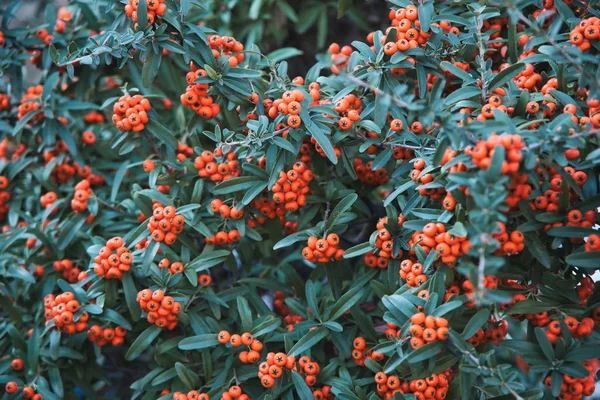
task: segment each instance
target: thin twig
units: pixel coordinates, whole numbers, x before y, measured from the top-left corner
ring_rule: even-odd
[[[113,210],[122,214],[128,214],[128,212],[113,205],[109,203],[97,196],[96,197],[97,201],[102,205]]]
[[[481,98],[483,103],[486,103],[487,99],[487,83],[485,77],[486,69],[486,65],[485,56],[486,50],[482,34],[483,22],[480,14],[478,14],[476,19],[477,23],[477,29],[476,34],[478,43],[479,55],[479,65],[481,80]]]

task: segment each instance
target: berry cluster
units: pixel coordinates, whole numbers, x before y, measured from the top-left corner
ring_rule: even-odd
[[[54,30],[57,33],[64,33],[66,27],[66,23],[70,21],[73,15],[73,12],[68,10],[66,7],[60,7],[57,13],[57,18],[55,23]]]
[[[121,133],[132,130],[135,132],[139,132],[144,129],[146,123],[148,123],[148,117],[147,113],[151,108],[149,100],[138,94],[133,96],[127,95],[120,97],[113,107],[113,112],[112,121]],[[156,0],[145,0],[148,1],[158,1]]]
[[[381,167],[375,170],[372,169],[373,161],[368,161],[365,165],[360,158],[355,158],[353,163],[355,171],[359,181],[365,184],[379,186],[385,184],[389,181],[389,177],[385,168]]]
[[[181,103],[185,106],[196,112],[196,114],[205,119],[209,119],[217,116],[220,112],[220,107],[208,93],[209,85],[206,83],[195,83],[196,80],[203,77],[207,77],[207,72],[203,69],[196,69],[186,73],[186,81],[188,85],[185,93],[180,96]]]
[[[544,169],[540,168],[536,169],[540,176],[540,184],[547,188],[543,193],[532,201],[531,205],[533,210],[544,210],[547,212],[557,212],[559,209],[559,202],[561,195],[565,190],[563,187],[564,178],[553,168],[548,167]],[[568,173],[575,182],[577,186],[581,187],[587,182],[588,176],[584,171],[578,171],[571,167],[566,166],[563,170]],[[569,187],[568,191],[569,199],[576,199],[579,197],[574,190]],[[590,218],[590,223],[596,223],[590,216],[586,215],[586,219]],[[543,178],[545,175],[546,172],[549,177],[547,181]]]
[[[240,335],[238,334],[230,334],[228,331],[224,330],[217,334],[217,339],[221,344],[225,344],[229,343],[232,347],[238,347],[243,345],[247,346],[249,350],[245,350],[239,353],[239,358],[242,363],[247,364],[255,364],[260,358],[260,352],[263,348],[263,344],[258,340],[253,338],[252,334],[245,332]]]
[[[305,382],[310,387],[314,386],[316,382],[316,376],[320,371],[320,365],[316,362],[312,361],[310,357],[306,356],[302,356],[297,362],[295,356],[288,356],[283,352],[276,353],[270,352],[267,354],[266,361],[259,364],[259,369],[258,376],[264,388],[270,388],[274,386],[276,379],[280,378],[283,374],[284,368],[289,371],[293,370],[305,375]]]
[[[394,254],[393,247],[393,239],[392,234],[386,229],[385,225],[388,224],[388,218],[384,217],[379,220],[376,226],[378,231],[374,250],[367,253],[364,259],[366,266],[372,268],[377,267],[383,269],[387,268],[390,259],[397,259],[403,256],[403,251],[400,249],[397,250],[397,254]],[[401,214],[398,217],[397,227],[400,228],[407,219]]]
[[[415,182],[419,182],[423,185],[426,185],[434,180],[433,174],[429,173],[421,174],[426,165],[425,160],[419,158],[415,160],[413,165],[414,169],[410,173],[410,178]],[[436,200],[441,200],[444,195],[445,195],[446,191],[443,187],[433,187],[429,188],[424,188],[418,189],[420,196],[428,196]]]
[[[4,36],[4,34],[1,30],[0,33],[0,47],[5,47],[6,43]]]
[[[209,244],[222,245],[237,243],[240,240],[241,236],[237,229],[233,229],[228,232],[220,231],[214,234],[209,238],[205,238],[205,243]]]
[[[41,97],[43,90],[43,85],[36,85],[28,88],[26,92],[22,97],[18,109],[18,119],[20,120],[24,118],[28,113],[38,111],[41,107]],[[43,118],[44,114],[41,110],[28,121],[33,124],[39,121]]]
[[[67,282],[71,283],[75,283],[79,281],[79,277],[81,272],[77,267],[74,267],[72,262],[66,258],[62,260],[58,260],[53,262],[53,268],[55,272],[62,272],[63,277]]]
[[[194,151],[193,147],[181,142],[178,142],[178,145],[176,151],[176,157],[178,161],[182,161],[186,160],[194,155]]]
[[[158,266],[160,269],[167,268],[170,274],[174,274],[181,273],[184,271],[184,265],[180,262],[175,262],[171,263],[167,258],[163,258],[159,263]]]
[[[320,389],[314,389],[313,392],[313,398],[316,400],[332,400],[335,398],[331,390],[331,386],[327,385],[323,385]]]
[[[345,250],[339,248],[340,240],[338,235],[334,233],[329,233],[326,238],[319,239],[313,236],[309,236],[307,243],[309,245],[302,250],[302,255],[307,261],[314,262],[325,263],[330,261],[331,259],[338,260],[342,259]]]
[[[107,344],[111,345],[114,347],[122,345],[124,342],[124,338],[127,332],[126,329],[121,326],[117,326],[116,328],[106,328],[102,329],[99,325],[92,325],[88,330],[87,335],[88,339],[96,344],[101,347]]]
[[[588,371],[588,375],[584,378],[579,378],[573,377],[567,374],[563,374],[560,394],[557,398],[561,399],[570,400],[580,399],[584,396],[592,396],[595,391],[595,382],[594,378],[599,367],[599,360],[595,358],[581,362],[582,366]],[[548,390],[552,390],[552,381],[551,374],[544,379],[544,384]]]
[[[90,182],[85,179],[76,184],[75,189],[74,197],[71,201],[71,207],[75,213],[79,214],[85,212],[87,209],[87,202],[89,197],[93,195],[93,192],[90,187]]]
[[[54,38],[54,36],[50,35],[47,29],[43,28],[36,31],[36,37],[44,42],[44,44],[48,46],[52,41]]]
[[[158,203],[153,203],[153,214],[147,225],[148,230],[151,234],[152,239],[156,242],[163,242],[168,245],[172,245],[176,241],[177,235],[183,231],[185,220],[183,216],[176,213],[175,207],[171,206],[163,207]]]
[[[440,317],[436,318],[430,315],[426,316],[422,311],[413,315],[411,319],[412,324],[409,329],[410,344],[413,349],[419,348],[425,344],[439,340],[448,340],[448,321],[444,318]]]
[[[522,71],[512,79],[517,85],[520,89],[524,89],[530,91],[535,88],[539,88],[543,80],[542,76],[538,73],[536,73],[533,65],[528,63],[523,71]],[[507,63],[505,63],[500,66],[499,70],[500,72],[511,65]],[[556,84],[555,89],[558,85],[558,82],[555,79]],[[548,81],[551,82],[552,78]],[[552,85],[552,83],[549,84]]]
[[[147,22],[142,26],[150,25],[154,23],[156,16],[163,16],[168,6],[164,2],[164,0],[129,0],[129,3],[125,5],[125,11],[128,17],[131,18],[136,25],[138,24],[138,17],[137,13],[139,1],[146,1],[147,17]]]
[[[600,19],[596,17],[590,17],[592,18],[582,19],[571,31],[569,37],[570,37],[569,41],[573,44],[579,47],[580,50],[583,51],[590,49],[591,45],[591,41],[595,40],[597,44],[597,42],[600,37]]]
[[[195,158],[194,166],[198,171],[198,175],[201,177],[210,177],[211,181],[217,183],[228,180],[232,177],[239,176],[240,172],[239,164],[232,149],[231,148],[225,156],[221,148],[218,148],[213,152],[207,150],[203,151],[201,155]]]
[[[120,237],[113,237],[107,241],[105,246],[100,249],[99,254],[94,259],[95,265],[94,263],[93,269],[97,276],[103,276],[107,279],[122,279],[122,273],[130,271],[131,265],[133,261],[133,256],[124,245],[124,240]]]
[[[243,44],[232,37],[226,36],[213,35],[208,37],[208,41],[214,56],[217,60],[223,56],[228,57],[228,61],[231,67],[235,67],[244,60],[245,56],[243,52],[244,48]]]
[[[353,52],[352,48],[349,46],[344,46],[340,48],[339,44],[333,43],[329,46],[328,50],[331,55],[331,61],[332,63],[331,68],[331,72],[336,75],[347,68],[349,59]]]
[[[489,97],[486,104],[481,107],[481,111],[479,115],[477,115],[476,120],[482,122],[488,119],[494,119],[494,111],[498,110],[499,111],[506,114],[512,114],[514,111],[514,107],[508,107],[503,104],[502,95],[505,93],[503,88],[494,89],[496,94]],[[526,109],[530,114],[535,114],[539,109],[539,105],[535,102],[531,102],[527,104]],[[464,108],[460,110],[463,113],[473,113],[473,108]],[[468,121],[472,123],[472,118]]]
[[[418,243],[427,254],[434,248],[437,254],[443,263],[450,264],[454,263],[458,257],[464,256],[468,251],[470,247],[470,242],[466,236],[457,236],[447,232],[444,224],[430,222],[423,227],[423,231],[415,231],[412,235],[409,244],[412,249],[408,252],[413,256],[415,253],[414,246]]]
[[[75,299],[75,295],[71,292],[65,292],[56,296],[49,294],[44,297],[44,306],[45,310],[44,314],[47,325],[52,320],[59,331],[72,335],[76,333],[84,331],[87,327],[87,321],[90,315],[84,310],[76,321],[74,315],[80,308],[79,302]]]
[[[36,394],[34,388],[27,386],[25,386],[22,391],[21,395],[25,399],[43,400],[43,396],[40,394]],[[13,371],[18,372],[22,371],[24,367],[24,361],[20,358],[14,358],[11,363],[11,367]],[[14,381],[10,381],[5,385],[5,389],[6,393],[11,394],[15,393],[18,389],[18,383]]]
[[[33,388],[29,386],[25,386],[23,389],[21,394],[24,399],[43,400],[43,396],[40,394],[35,392]],[[19,388],[18,384],[14,381],[9,381],[5,386],[5,390],[7,394],[13,394],[17,392]]]
[[[181,392],[175,392],[173,395],[173,400],[210,400],[210,399],[209,395],[205,393],[201,393],[195,390],[192,390],[185,394]],[[168,394],[170,392],[168,392],[164,394]],[[161,395],[165,395],[163,394],[161,393]]]
[[[491,341],[497,346],[500,341],[504,340],[508,332],[508,320],[501,320],[500,322],[496,322],[494,317],[492,316],[488,322],[488,327],[478,329],[473,336],[466,340],[473,346],[476,347]]]
[[[472,162],[479,168],[483,170],[489,169],[496,146],[503,146],[506,151],[506,159],[502,164],[500,174],[505,175],[518,172],[519,164],[522,158],[522,154],[521,150],[526,146],[520,135],[504,135],[500,136],[495,134],[488,137],[487,141],[479,141],[474,147],[470,147],[465,148],[464,152],[472,157]]]
[[[322,157],[326,157],[326,155],[324,151],[315,138],[311,136],[310,141],[313,145],[318,154]],[[333,144],[334,152],[338,158],[341,157],[341,152],[337,146]],[[301,148],[300,156],[299,159],[303,160],[302,153],[303,149]],[[310,165],[310,162],[308,162],[307,165]]]
[[[498,243],[500,247],[496,250],[496,254],[501,255],[515,255],[520,253],[524,248],[524,242],[525,238],[522,232],[518,230],[515,230],[509,233],[506,229],[505,224],[501,222],[498,222],[499,230],[493,233],[492,236]]]
[[[243,393],[241,387],[236,385],[235,385],[233,386],[232,386],[226,391],[221,395],[221,399],[219,400],[231,400],[235,399],[242,400],[251,400],[251,399],[248,395]]]
[[[593,319],[588,317],[584,318],[579,322],[574,316],[568,316],[563,321],[571,336],[577,338],[590,336],[594,328],[595,324]],[[557,339],[563,335],[560,320],[552,320],[546,327],[547,329],[545,333],[548,339],[552,344],[556,343]]]
[[[384,357],[383,353],[374,352],[368,347],[365,339],[361,337],[356,337],[353,341],[353,346],[352,357],[357,365],[364,366],[367,359],[371,359],[375,361],[383,361]]]
[[[338,125],[341,130],[347,130],[353,127],[353,122],[359,121],[361,117],[360,117],[362,102],[355,94],[349,94],[345,96],[334,105],[334,109],[341,117],[339,121],[338,120]]]
[[[418,287],[425,283],[428,279],[424,272],[424,268],[422,264],[418,262],[414,262],[410,259],[406,259],[401,262],[399,274],[400,278],[404,280],[409,288]]]
[[[313,172],[307,168],[306,164],[298,160],[288,172],[281,171],[280,176],[276,183],[272,188],[273,196],[273,200],[278,206],[278,208],[291,212],[297,211],[299,207],[306,205],[306,195],[310,193],[309,183],[313,180],[314,176]]]
[[[219,199],[215,199],[211,201],[210,206],[211,210],[215,213],[219,213],[223,218],[231,218],[235,220],[239,220],[243,217],[244,213],[243,209],[237,209],[235,206],[231,207],[228,205],[223,203],[223,201]]]
[[[13,161],[17,161],[26,150],[27,146],[23,143],[14,144],[9,142],[8,138],[4,137],[0,142],[0,160],[8,161],[9,159]]]
[[[271,388],[275,384],[275,380],[282,377],[284,369],[291,370],[296,366],[296,358],[293,356],[288,356],[284,353],[275,353],[271,352],[267,354],[266,360],[259,365],[258,377],[265,388]]]
[[[304,320],[301,316],[291,313],[290,309],[287,305],[284,300],[284,293],[281,291],[276,291],[274,294],[274,298],[273,305],[280,315],[284,316],[283,321],[286,326],[287,331],[290,332],[294,331],[294,325]]]
[[[99,124],[104,122],[105,120],[104,115],[98,112],[94,111],[91,111],[84,116],[84,121],[88,124]]]
[[[5,190],[8,186],[9,180],[5,177],[0,175],[0,220],[4,220],[9,210],[8,202],[11,198],[10,192]]]
[[[462,283],[461,287],[462,287],[464,293],[468,299],[465,303],[465,307],[471,308],[476,305],[475,297],[475,288],[472,283],[470,279],[465,279]],[[492,290],[496,290],[500,281],[495,275],[484,276],[484,288]],[[459,294],[461,290],[458,290],[452,294]]]
[[[448,391],[448,387],[453,374],[449,369],[438,374],[433,374],[425,378],[416,379],[408,382],[402,382],[397,376],[393,375],[388,377],[384,372],[379,372],[375,375],[374,379],[377,386],[377,391],[380,396],[392,399],[395,393],[406,394],[412,394],[414,398],[419,400],[432,399],[445,399]]]
[[[299,90],[291,90],[283,93],[282,97],[271,102],[270,100],[266,100],[265,109],[268,116],[273,119],[277,117],[279,114],[288,115],[286,122],[288,127],[295,128],[299,127],[302,121],[299,115],[298,115],[302,109],[301,104],[304,99],[304,94]]]
[[[170,296],[165,296],[164,290],[157,290],[153,292],[149,289],[144,289],[138,293],[136,300],[140,305],[140,308],[147,313],[147,320],[150,324],[154,324],[161,328],[165,327],[169,330],[173,330],[176,326],[178,322],[178,315],[182,308],[181,303],[177,302]]]

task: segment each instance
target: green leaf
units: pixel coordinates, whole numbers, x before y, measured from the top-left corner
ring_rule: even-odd
[[[413,351],[407,356],[406,355],[405,361],[409,361],[411,363],[415,363],[429,359],[433,357],[441,350],[445,347],[445,341],[436,341],[425,345],[420,347]]]
[[[354,287],[348,291],[338,299],[330,309],[329,314],[328,320],[334,321],[341,316],[347,311],[355,304],[359,301],[363,294],[363,285],[359,285]]]
[[[330,141],[327,137],[324,132],[319,129],[318,126],[309,119],[308,121],[304,120],[306,127],[317,142],[321,147],[329,160],[336,165],[338,160],[334,150],[333,146]]]
[[[118,325],[122,326],[128,331],[132,330],[132,326],[130,322],[125,319],[122,315],[115,311],[107,308],[105,308],[102,317],[107,320],[113,322]]]
[[[566,257],[567,264],[584,268],[597,269],[600,265],[600,251],[595,251],[593,252],[583,252],[571,254]]]
[[[250,331],[252,328],[252,314],[247,301],[244,297],[240,296],[237,299],[237,310],[240,316],[242,329],[246,332]]]
[[[273,62],[277,62],[281,61],[298,56],[304,54],[301,50],[291,47],[283,47],[285,48],[280,48],[266,55],[266,58]],[[256,1],[258,0],[253,0]]]
[[[57,248],[60,250],[64,250],[70,244],[77,234],[78,234],[85,223],[86,215],[81,214],[77,214],[62,227],[61,233],[57,241]]]
[[[570,238],[576,237],[581,238],[586,237],[593,234],[597,234],[599,232],[591,228],[587,228],[574,226],[563,226],[561,227],[556,227],[549,229],[546,233],[551,236]]]
[[[28,367],[32,370],[37,370],[40,348],[40,344],[38,340],[40,335],[39,329],[34,329],[27,343],[27,357]]]
[[[483,327],[488,320],[492,312],[488,309],[481,309],[470,319],[466,326],[461,335],[464,339],[468,339],[472,337],[476,333],[479,328]]]
[[[137,14],[138,22],[141,28],[145,28],[148,24],[148,22],[147,5],[145,1],[141,1],[137,8]]]
[[[337,17],[338,19],[343,17],[352,7],[352,0],[338,0]]]
[[[175,362],[175,369],[179,378],[185,386],[187,390],[194,390],[200,386],[200,379],[197,374],[190,370],[183,364],[179,362]]]
[[[303,377],[296,371],[292,370],[291,373],[292,377],[292,381],[295,388],[295,395],[297,395],[299,399],[304,400],[310,400],[314,398],[311,390],[306,383]]]
[[[305,293],[308,305],[315,316],[320,319],[318,304],[317,295],[316,297],[316,292],[313,281],[307,280],[305,287]]]
[[[116,172],[114,176],[113,184],[111,190],[111,195],[110,199],[113,203],[116,200],[122,180],[124,178],[129,166],[129,161],[124,161]]]
[[[358,199],[358,195],[355,193],[351,193],[343,198],[336,206],[328,218],[325,230],[328,231],[335,226],[336,221],[340,216],[341,214],[350,209],[353,203]]]
[[[546,335],[543,329],[537,326],[534,330],[536,338],[539,344],[542,351],[548,360],[551,361],[555,360],[555,354],[552,345]]]
[[[226,194],[244,191],[260,183],[264,183],[264,180],[255,176],[244,176],[242,177],[235,177],[223,182],[219,184],[213,188],[213,193],[216,195]]]
[[[462,100],[466,100],[481,94],[481,90],[472,86],[464,87],[453,92],[445,98],[445,104],[449,106],[453,105]]]
[[[125,360],[130,361],[136,358],[144,352],[151,344],[154,339],[160,334],[161,330],[158,326],[152,325],[142,332],[136,339],[132,344],[125,355]]]
[[[272,140],[274,144],[294,154],[294,155],[298,153],[295,147],[287,140],[277,136],[275,136],[270,140]]]
[[[141,315],[141,311],[139,305],[136,300],[137,296],[137,292],[131,273],[125,272],[127,273],[123,273],[123,277],[122,281],[124,294],[127,306],[133,321],[138,321]]]
[[[219,342],[217,338],[217,334],[203,334],[205,335],[200,335],[188,337],[180,341],[178,347],[182,350],[198,350],[206,348],[213,347],[219,344]]]
[[[259,337],[267,334],[274,331],[279,327],[281,323],[279,319],[271,318],[256,326],[250,331],[255,339]]]
[[[263,0],[253,0],[248,13],[248,17],[252,20],[257,20],[260,13],[261,7],[263,3]]]
[[[537,235],[535,232],[531,234],[525,234],[525,249],[531,253],[543,266],[549,269],[551,266],[551,261],[550,256],[544,244]]]
[[[295,344],[288,353],[288,356],[296,356],[304,352],[309,349],[315,345],[327,336],[329,331],[323,326],[320,326],[311,331],[310,331],[299,340]]]
[[[474,79],[469,73],[465,71],[450,62],[444,61],[440,63],[440,67],[444,70],[449,72],[453,75],[459,78],[465,82],[470,82],[474,81]]]
[[[158,139],[164,143],[172,149],[176,149],[178,145],[178,141],[170,130],[158,122],[150,119],[146,125],[145,124],[145,129]]]
[[[344,258],[346,259],[356,257],[367,253],[372,250],[372,248],[369,242],[365,242],[345,250],[344,254]]]
[[[213,266],[224,261],[231,253],[229,250],[219,250],[207,251],[197,257],[188,264],[185,268],[192,268],[199,272],[203,270],[208,269],[207,265]]]
[[[150,50],[147,57],[143,64],[142,71],[142,85],[147,88],[151,87],[152,83],[154,80],[159,70],[162,58],[162,49],[157,52],[151,51]]]
[[[503,85],[509,81],[517,75],[523,70],[525,69],[526,65],[522,63],[515,63],[506,68],[495,75],[494,76],[489,83],[489,92]]]

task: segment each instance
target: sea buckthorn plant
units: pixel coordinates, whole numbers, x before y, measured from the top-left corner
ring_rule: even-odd
[[[597,213],[600,206],[600,17],[598,0],[382,1],[284,1],[99,0],[70,2],[59,9],[48,2],[5,2],[0,9],[0,386],[3,399],[72,399],[76,398],[321,400],[564,399],[596,398],[600,351],[600,236]],[[313,65],[304,69],[297,46],[306,50]],[[336,44],[325,42],[342,31]],[[31,13],[31,4],[47,8]]]

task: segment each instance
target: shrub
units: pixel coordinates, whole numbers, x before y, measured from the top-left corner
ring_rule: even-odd
[[[360,41],[333,43],[302,76],[288,76],[288,66],[300,52],[288,45],[263,55],[254,42],[280,47],[286,38],[268,30],[282,12],[303,33],[315,25],[321,42],[327,38],[330,4],[312,1],[293,7],[285,1],[209,2],[154,0],[113,2],[100,0],[46,8],[42,23],[14,2],[1,9],[0,180],[0,340],[0,382],[8,398],[263,399],[579,399],[593,395],[599,356],[600,291],[592,276],[600,265],[600,237],[597,230],[600,108],[600,30],[596,1],[562,0],[496,2],[390,1],[384,27]],[[337,11],[364,25],[348,0],[339,0]]]

